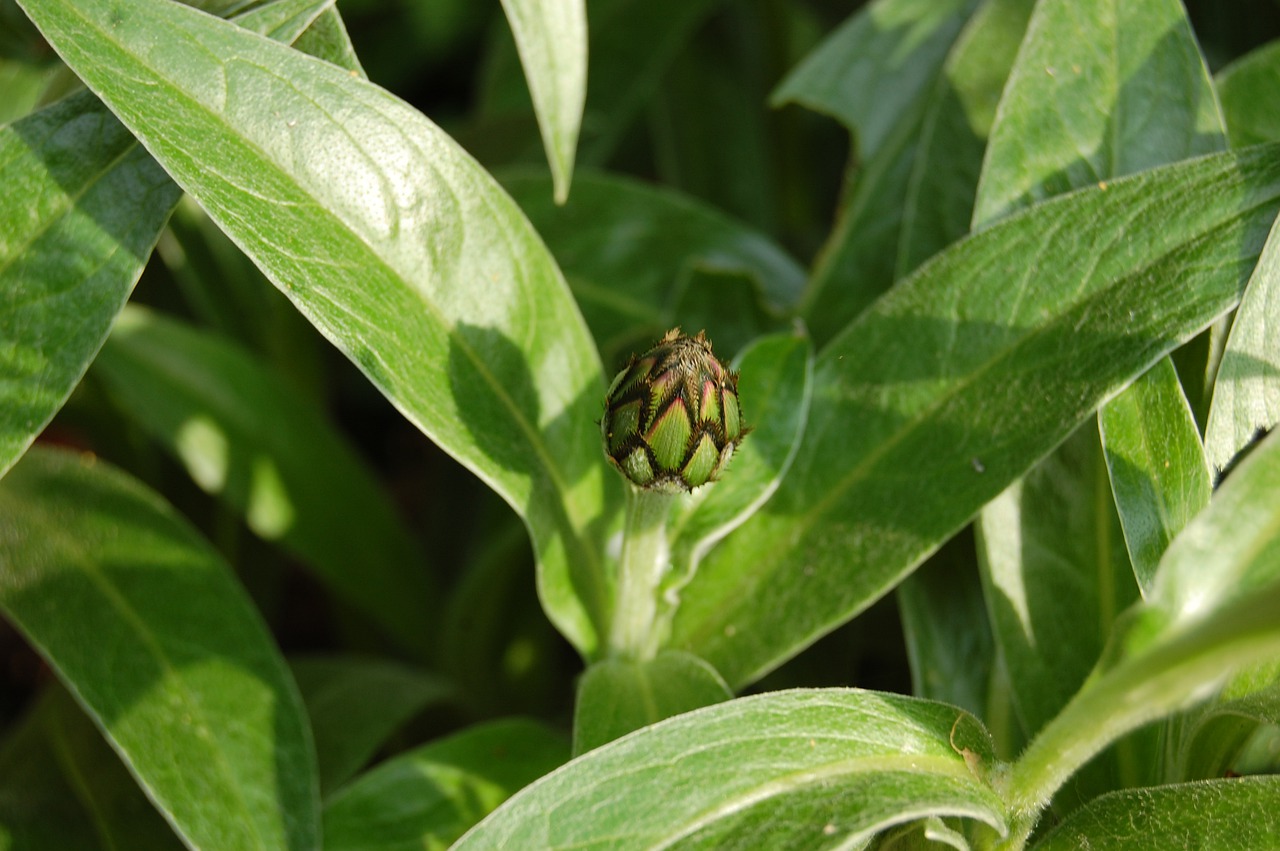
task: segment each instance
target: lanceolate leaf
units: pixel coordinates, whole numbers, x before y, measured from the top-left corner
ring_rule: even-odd
[[[1176,164],[1040,204],[955,245],[889,292],[819,355],[806,438],[782,486],[767,505],[704,560],[675,619],[674,642],[709,660],[735,686],[749,681],[876,600],[1121,387],[1236,303],[1280,200],[1280,148],[1268,147]]]
[[[33,449],[0,487],[0,608],[50,664],[96,722],[164,815],[192,847],[308,850],[319,846],[319,811],[315,761],[308,726],[297,691],[265,625],[226,565],[169,507],[132,480],[89,457]]]
[[[588,170],[577,175],[572,201],[562,207],[551,204],[547,179],[521,171],[502,175],[503,182],[546,241],[564,272],[608,364],[621,368],[629,354],[646,348],[673,326],[685,320],[677,309],[688,290],[703,282],[692,275],[693,269],[741,274],[755,282],[757,310],[784,312],[794,306],[804,282],[804,271],[790,256],[761,234],[688,197],[628,179]],[[691,334],[703,329],[723,353],[726,336],[742,336],[737,326],[745,324],[752,338],[763,329],[752,324],[753,315],[735,315],[721,304],[706,327],[685,328]]]
[[[945,704],[858,690],[776,692],[721,704],[672,718],[588,753],[522,791],[460,840],[457,849],[627,847],[695,847],[846,848],[888,826],[932,815],[969,816],[1002,830],[1003,811],[998,797],[980,777],[992,764],[989,739],[973,717]]]
[[[1205,451],[1211,469],[1219,475],[1243,449],[1259,436],[1260,431],[1273,428],[1280,422],[1280,326],[1280,227],[1274,227],[1234,319],[1218,372],[1205,435]]]
[[[487,174],[427,119],[389,94],[344,71],[179,5],[152,0],[70,2],[66,0],[29,0],[23,5],[61,55],[112,108],[174,177],[332,342],[415,424],[502,495],[525,519],[539,554],[541,597],[552,618],[581,651],[591,653],[609,596],[597,534],[603,535],[602,508],[621,493],[600,455],[595,421],[604,387],[598,355],[560,274],[533,229]]]
[[[96,98],[81,92],[0,130],[0,185],[7,187],[0,199],[0,341],[0,475],[22,454],[66,400],[105,339],[111,321],[127,299],[181,191]],[[265,4],[247,15],[241,24],[290,42],[329,4],[320,0],[291,0]]]
[[[91,373],[103,381],[114,402],[181,461],[197,484],[242,511],[251,530],[301,557],[340,598],[352,604],[399,642],[425,656],[430,648],[430,613],[438,603],[425,555],[398,519],[396,507],[348,444],[327,423],[323,414],[280,377],[225,340],[141,308],[125,308]]]
[[[1110,482],[1134,573],[1144,594],[1149,588],[1168,543],[1209,501],[1212,485],[1195,421],[1171,361],[1165,358],[1099,412],[1099,422]]]
[[[555,187],[554,195],[557,202],[563,203],[568,196],[575,150],[587,89],[587,28],[585,0],[503,0],[502,4],[511,27],[529,85]]]

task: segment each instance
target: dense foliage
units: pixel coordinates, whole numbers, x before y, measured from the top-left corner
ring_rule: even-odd
[[[0,849],[787,848],[1037,848],[1280,847],[1280,436],[1280,117],[1280,6],[1143,0],[874,0],[853,12],[806,0],[516,0],[406,4],[320,0],[7,0],[0,4],[0,396]],[[610,378],[674,326],[705,333],[734,371],[746,434],[717,482],[653,501],[627,483],[604,452],[606,439],[702,482],[741,431],[719,363],[693,414],[666,390],[657,422],[638,395],[600,424]],[[676,444],[695,427],[715,452]]]

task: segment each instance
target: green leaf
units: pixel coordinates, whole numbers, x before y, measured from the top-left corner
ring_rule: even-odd
[[[554,183],[554,196],[557,203],[564,203],[568,196],[572,177],[574,156],[587,90],[587,26],[585,0],[503,0],[502,4],[511,27],[528,83]]]
[[[0,204],[0,341],[0,475],[16,461],[66,401],[105,339],[111,322],[126,301],[181,191],[101,103],[87,93],[76,94],[0,130],[0,184],[8,187]],[[310,0],[280,0],[257,9],[248,22],[275,36],[290,41],[314,14],[327,3]]]
[[[1268,672],[1271,676],[1270,685],[1233,699],[1223,699],[1223,695],[1197,715],[1183,739],[1175,772],[1176,778],[1185,780],[1222,777],[1235,768],[1240,756],[1261,725],[1280,725],[1280,681],[1272,664]]]
[[[602,557],[603,508],[621,503],[620,483],[605,467],[594,422],[604,387],[598,355],[558,270],[533,229],[487,174],[422,114],[358,77],[179,5],[151,0],[71,2],[67,0],[24,0],[25,8],[57,50],[280,289],[422,431],[496,490],[525,520],[539,555],[541,597],[554,623],[586,654],[593,652],[610,597]]]
[[[781,82],[771,98],[775,106],[795,101],[837,118],[854,136],[855,148],[848,183],[835,226],[816,262],[800,308],[815,342],[824,344],[893,282],[901,225],[924,114],[944,62],[978,0],[879,0],[864,7],[824,40],[808,57]]]
[[[984,593],[995,636],[1008,669],[1014,702],[1025,729],[1032,734],[1053,718],[1083,683],[1103,650],[1117,615],[1138,597],[1095,426],[1087,422],[1067,442],[981,511],[978,522]]]
[[[1013,812],[1034,813],[1072,773],[1102,747],[1137,726],[1200,700],[1233,670],[1250,663],[1274,658],[1280,651],[1280,623],[1274,616],[1280,604],[1280,504],[1273,498],[1280,486],[1280,437],[1273,436],[1264,441],[1215,494],[1209,506],[1173,541],[1162,561],[1146,603],[1134,607],[1121,622],[1107,651],[1090,681],[1028,747],[1008,776],[1009,802]]]
[[[1127,790],[1106,795],[1081,808],[1034,846],[1034,851],[1072,851],[1083,848],[1106,848],[1115,851],[1184,847],[1191,841],[1199,848],[1280,849],[1280,777],[1253,777]]]
[[[697,276],[700,271],[741,274],[754,282],[755,298],[734,302],[742,307],[726,309],[720,297],[716,313],[707,312],[705,326],[689,327],[687,331],[705,330],[721,352],[735,351],[728,339],[750,339],[765,330],[755,316],[763,310],[781,313],[794,306],[804,282],[804,269],[765,236],[682,194],[606,173],[587,170],[577,176],[572,200],[562,207],[552,204],[546,179],[523,171],[503,174],[503,182],[545,240],[564,272],[607,363],[620,368],[629,354],[647,347],[667,330],[687,319],[689,295],[708,280]]]
[[[1218,475],[1264,430],[1274,428],[1280,421],[1280,334],[1275,333],[1280,320],[1280,226],[1274,226],[1235,316],[1218,371],[1205,434],[1205,451],[1211,469]]]
[[[957,38],[942,67],[925,106],[902,214],[902,231],[898,241],[894,279],[903,277],[932,255],[969,232],[987,140],[994,123],[997,106],[1031,16],[1035,0],[989,0],[978,7]]]
[[[705,662],[690,654],[677,651],[662,651],[653,659],[637,661],[618,658],[602,661],[589,667],[579,682],[574,719],[573,753],[577,755],[594,749],[633,731],[685,712],[731,699],[733,695],[718,673]]]
[[[1002,98],[988,147],[974,217],[975,224],[985,224],[1027,203],[1166,163],[1221,150],[1225,143],[1221,118],[1211,81],[1179,0],[1135,0],[1121,4],[1106,0],[1051,0],[1039,2]]]
[[[81,92],[0,130],[0,184],[6,187],[0,207],[0,378],[0,474],[13,465],[66,401],[106,337],[111,322],[131,293],[164,223],[181,193],[164,172],[91,94]]]
[[[1099,422],[1111,487],[1135,577],[1144,593],[1150,589],[1158,563],[1170,541],[1210,501],[1211,481],[1196,423],[1171,361],[1165,358],[1099,411]]]
[[[59,67],[55,65],[42,67],[13,59],[0,59],[0,124],[7,124],[26,115],[35,108],[54,75],[58,73]]]
[[[1235,147],[1280,140],[1280,41],[1275,41],[1256,49],[1220,71],[1215,80],[1231,144]]]
[[[886,593],[985,504],[1067,436],[1107,398],[1236,303],[1280,200],[1280,149],[1271,147],[1210,157],[1157,169],[1037,205],[953,246],[884,296],[819,355],[806,437],[780,489],[764,507],[704,559],[675,618],[673,645],[706,658],[735,687],[749,682]]]
[[[545,727],[531,721],[513,720],[488,723],[409,751],[383,763],[344,788],[329,801],[324,812],[325,851],[403,851],[444,848],[520,788],[560,766],[569,754],[564,740]]]
[[[175,829],[194,847],[303,849],[319,847],[319,812],[315,760],[306,719],[297,691],[260,616],[218,556],[154,494],[99,461],[35,449],[6,478],[0,492],[0,606],[84,706]]]
[[[429,615],[438,602],[423,552],[398,519],[398,510],[354,451],[328,423],[324,415],[289,384],[239,348],[215,336],[141,308],[129,307],[121,314],[91,373],[103,382],[115,404],[180,460],[197,484],[243,512],[248,526],[259,535],[301,558],[339,598],[352,604],[405,646],[426,655],[430,648]]]
[[[383,659],[351,656],[292,658],[290,665],[311,723],[317,752],[321,792],[326,796],[353,776],[385,743],[388,737],[427,706],[452,697],[454,688],[442,679],[418,670]]]
[[[975,719],[950,706],[901,696],[854,690],[803,690],[765,694],[708,707],[664,721],[585,754],[516,795],[458,842],[457,849],[624,847],[800,847],[818,849],[852,846],[887,826],[934,814],[972,817],[1002,830],[1003,805],[988,785],[976,776],[991,767],[990,742]]]

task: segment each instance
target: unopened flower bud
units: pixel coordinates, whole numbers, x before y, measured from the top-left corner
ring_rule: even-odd
[[[737,374],[724,368],[714,356],[709,342],[701,332],[695,337],[683,336],[678,328],[667,333],[658,344],[638,357],[633,356],[625,369],[616,376],[608,392],[601,426],[606,455],[630,481],[642,488],[685,492],[717,479],[747,431],[742,422],[737,393]]]

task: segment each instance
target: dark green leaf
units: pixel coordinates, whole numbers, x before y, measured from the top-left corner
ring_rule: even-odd
[[[1280,40],[1257,49],[1220,71],[1215,80],[1231,144],[1235,147],[1280,140]]]
[[[1034,851],[1074,851],[1085,848],[1105,848],[1114,851],[1147,851],[1158,848],[1193,847],[1207,849],[1245,848],[1257,850],[1280,849],[1280,777],[1253,777],[1128,790],[1109,794],[1084,806],[1033,847]]]
[[[953,707],[906,697],[856,690],[770,692],[677,716],[585,754],[521,792],[460,840],[457,849],[628,847],[727,848],[847,848],[887,826],[932,814],[970,817],[1001,829],[1004,813],[998,797],[980,777],[993,766],[989,738],[974,719]]]
[[[687,319],[689,300],[695,289],[711,281],[694,273],[701,271],[740,274],[755,283],[754,298],[735,300],[740,309],[726,308],[722,292],[715,293],[717,310],[703,312],[707,322],[686,328],[691,334],[704,329],[719,351],[733,353],[727,338],[751,338],[765,329],[756,316],[767,310],[781,312],[793,306],[803,284],[804,270],[765,236],[681,194],[601,172],[583,171],[577,175],[572,201],[560,208],[551,202],[548,180],[525,172],[507,173],[502,180],[546,241],[568,279],[607,364],[621,369],[627,355],[645,348],[674,325]]]
[[[339,597],[357,607],[404,646],[425,654],[430,648],[429,612],[438,604],[424,554],[399,520],[397,509],[360,459],[313,405],[277,375],[228,342],[141,308],[127,308],[120,316],[92,372],[103,381],[114,402],[181,461],[197,484],[242,511],[251,530],[302,558]]]
[[[595,664],[588,668],[579,683],[575,708],[573,752],[577,755],[605,744],[633,731],[685,712],[731,699],[733,695],[717,672],[703,661],[692,655],[677,651],[663,651],[651,660],[641,661],[610,659]]]
[[[950,248],[882,298],[819,355],[805,441],[780,489],[767,504],[704,560],[676,617],[673,643],[707,659],[735,686],[748,682],[880,597],[1115,392],[1236,303],[1280,201],[1280,148],[1261,148],[1169,166],[1037,205]]]
[[[562,764],[569,754],[566,742],[543,726],[529,721],[512,720],[488,723],[423,746],[387,761],[351,783],[329,801],[324,812],[325,851],[412,851],[445,847],[517,790]]]
[[[427,706],[451,697],[454,689],[444,680],[421,671],[382,659],[353,656],[295,658],[291,660],[291,668],[309,717],[317,751],[321,792],[326,796],[354,775],[399,727]]]
[[[0,488],[0,606],[85,707],[176,830],[195,847],[309,849],[319,845],[319,810],[314,752],[300,698],[266,626],[224,563],[164,502],[132,480],[90,458],[35,449],[13,469]]]
[[[154,0],[24,0],[24,6],[57,50],[301,311],[419,428],[496,490],[524,517],[540,557],[540,594],[550,616],[582,652],[592,653],[609,598],[600,541],[606,504],[620,504],[620,482],[604,467],[595,422],[604,387],[598,355],[559,272],[529,223],[484,171],[420,113],[359,77],[181,6]]]
[[[1151,586],[1157,566],[1171,539],[1209,502],[1211,482],[1197,426],[1171,361],[1165,358],[1099,411],[1099,422],[1111,487],[1135,577],[1144,593]]]

